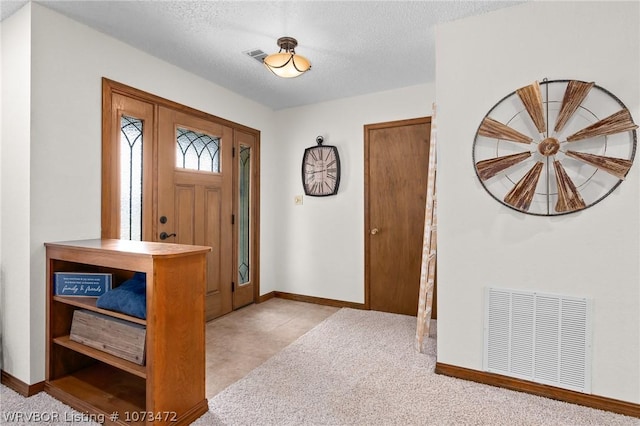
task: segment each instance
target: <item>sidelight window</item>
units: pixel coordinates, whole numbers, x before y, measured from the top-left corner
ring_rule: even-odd
[[[143,148],[143,121],[133,117],[121,115],[120,126],[120,239],[142,241],[142,192]]]
[[[240,144],[240,149],[238,175],[239,186],[238,211],[239,220],[238,233],[238,281],[240,285],[245,284],[250,282],[250,228],[251,179],[251,147]]]

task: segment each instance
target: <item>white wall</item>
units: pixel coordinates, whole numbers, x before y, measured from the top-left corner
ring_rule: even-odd
[[[30,74],[31,34],[30,7],[29,4],[1,23],[2,75],[2,122],[0,146],[2,153],[0,166],[0,214],[1,218],[0,263],[0,321],[2,346],[0,366],[28,382],[32,377],[30,350],[31,328],[30,317],[34,308],[31,303],[29,286],[30,272],[29,264],[30,256],[29,238],[30,166]]]
[[[277,212],[275,231],[267,237],[275,251],[263,254],[264,263],[275,265],[274,290],[364,304],[364,125],[431,115],[434,92],[434,84],[425,84],[402,89],[349,98],[281,111],[277,112],[277,120],[282,131],[277,142],[278,160],[281,165],[274,180],[279,188],[272,208]],[[320,135],[324,137],[324,144],[337,146],[340,156],[342,173],[338,195],[329,197],[304,197],[302,206],[294,206],[294,195],[304,195],[301,179],[301,164],[304,148],[316,145],[315,138]]]
[[[606,200],[582,212],[553,218],[524,215],[502,206],[489,196],[478,182],[471,161],[471,146],[479,123],[489,109],[505,95],[536,80],[565,78],[593,81],[617,95],[631,111],[636,123],[640,122],[640,2],[533,2],[440,26],[437,37],[436,89],[438,108],[439,178],[438,305],[438,362],[482,370],[483,289],[488,286],[522,289],[592,298],[594,302],[592,389],[594,394],[636,403],[640,402],[640,204],[638,187],[640,167],[637,158],[626,180]]]

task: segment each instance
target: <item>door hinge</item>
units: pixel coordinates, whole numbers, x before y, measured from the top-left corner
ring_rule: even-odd
[[[236,215],[232,214],[232,218],[231,222],[233,226],[235,223],[235,216]]]
[[[232,291],[233,292],[235,292],[235,282],[233,282],[231,283]]]
[[[236,153],[235,147],[232,147],[232,157],[235,157],[235,151]]]

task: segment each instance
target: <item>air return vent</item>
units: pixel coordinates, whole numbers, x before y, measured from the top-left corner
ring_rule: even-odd
[[[495,373],[586,393],[590,393],[591,345],[591,301],[587,299],[503,289],[487,288],[486,293],[484,339],[484,370]]]
[[[267,56],[269,56],[265,52],[259,49],[253,49],[242,52],[252,58],[256,59],[258,62],[263,63],[263,59]]]

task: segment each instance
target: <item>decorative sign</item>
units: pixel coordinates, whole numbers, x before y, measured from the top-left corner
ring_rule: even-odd
[[[100,296],[108,291],[112,289],[112,274],[108,273],[86,273],[64,272],[56,272],[54,275],[54,294],[64,296],[89,297],[96,297]]]

